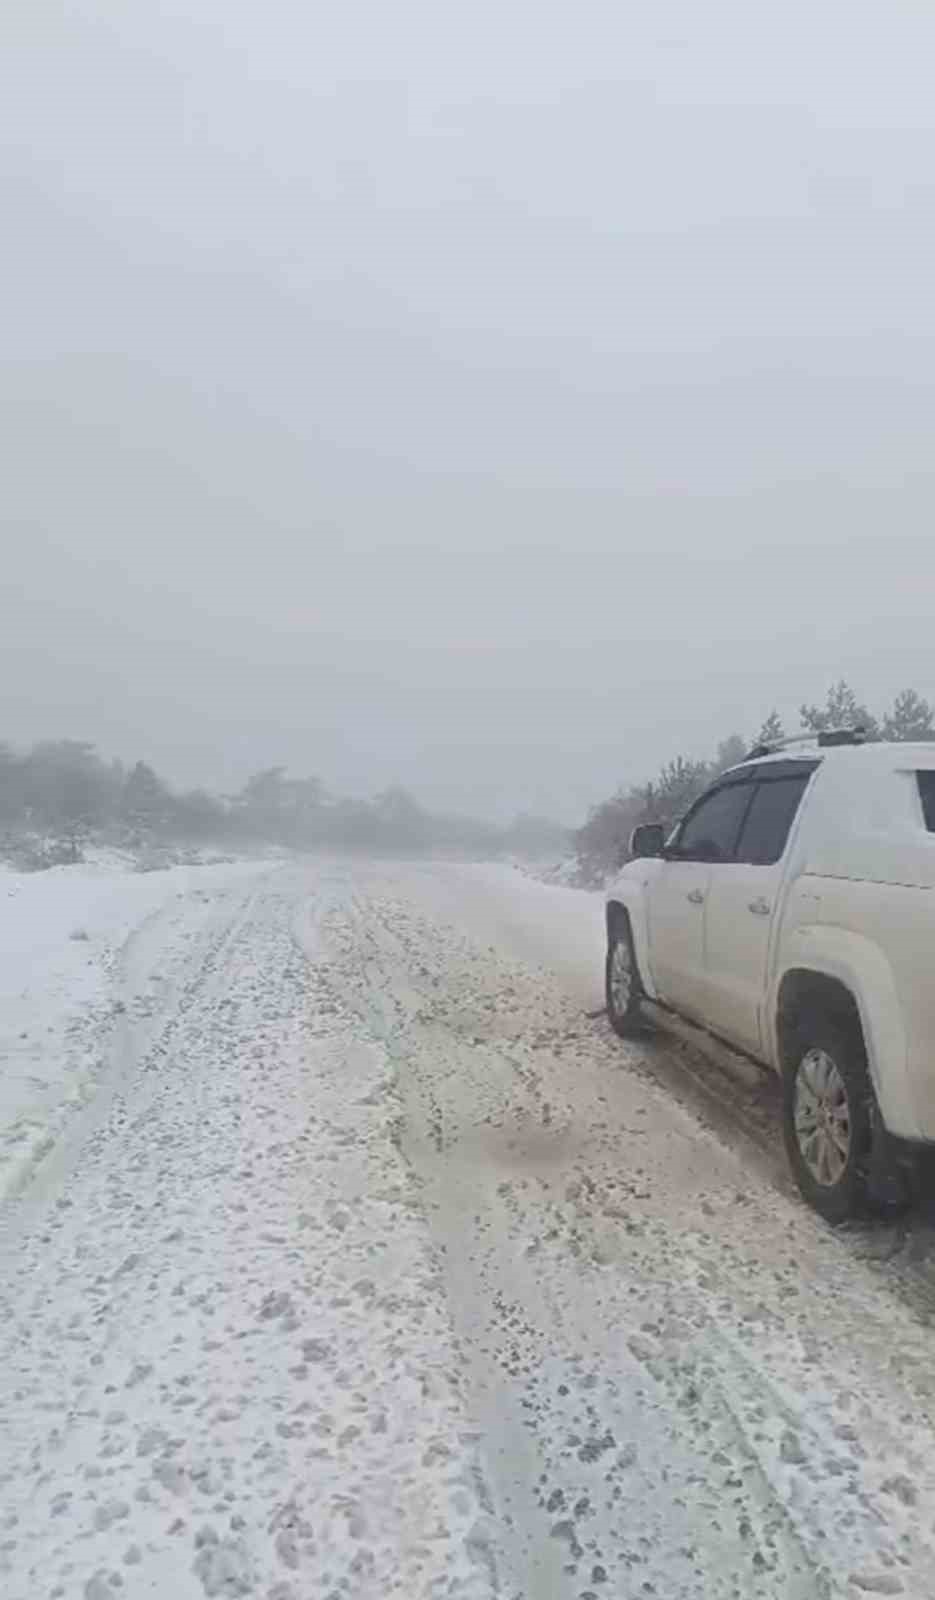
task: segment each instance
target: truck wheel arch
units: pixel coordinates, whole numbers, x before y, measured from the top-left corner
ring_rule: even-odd
[[[772,1011],[775,1030],[775,1065],[782,1071],[797,1040],[797,1019],[817,1007],[836,1022],[858,1030],[866,1055],[870,1078],[885,1126],[893,1133],[909,1139],[917,1135],[917,1124],[907,1069],[905,1033],[891,971],[881,951],[868,940],[830,928],[822,931],[828,947],[808,952],[813,959],[795,961],[782,973]]]
[[[843,1027],[857,1030],[866,1048],[867,1042],[857,1001],[851,989],[840,979],[823,972],[805,968],[792,968],[784,974],[777,997],[776,1024],[779,1065],[783,1068],[790,1063],[800,1039],[801,1019],[806,1015],[818,1012]]]
[[[645,908],[640,898],[632,907],[620,899],[610,899],[605,906],[608,942],[621,921],[629,925],[634,958],[641,987],[647,998],[654,999],[656,992],[653,984],[649,960],[648,941]]]

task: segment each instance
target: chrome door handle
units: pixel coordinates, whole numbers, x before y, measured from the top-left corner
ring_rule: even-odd
[[[686,899],[693,904],[699,905],[703,904],[705,896],[703,892],[699,889],[695,889],[687,893]]]
[[[771,910],[770,904],[761,896],[753,900],[748,903],[748,908],[751,913],[758,915],[769,915]]]

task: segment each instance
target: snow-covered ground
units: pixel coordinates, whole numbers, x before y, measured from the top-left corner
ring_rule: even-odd
[[[599,1016],[602,935],[599,899],[498,867],[332,864],[217,871],[111,922],[113,954],[90,997],[50,955],[41,971],[78,1047],[103,1061],[92,1100],[61,1121],[55,1146],[0,1208],[0,1588],[5,1600],[253,1595],[269,1600],[487,1600],[604,1600],[608,1596],[719,1600],[857,1600],[870,1593],[930,1597],[935,1563],[935,1392],[931,1290],[904,1268],[913,1230],[834,1234],[802,1206],[774,1167],[671,1092],[664,1046],[618,1042]],[[89,900],[57,923],[94,924]]]
[[[16,1189],[49,1150],[74,1113],[91,1099],[106,1065],[115,1023],[123,1008],[147,1003],[145,964],[137,959],[149,918],[160,917],[170,903],[179,902],[186,941],[216,913],[219,902],[237,896],[262,867],[255,861],[138,872],[126,860],[102,853],[96,861],[27,874],[0,867],[0,1197]],[[163,917],[158,930],[160,943],[167,926]]]
[[[62,1125],[60,1141],[3,1209],[0,1249],[0,1591],[11,1600],[42,1596],[195,1595],[457,1594],[469,1600],[490,1594],[487,1526],[477,1445],[466,1422],[437,1254],[424,1225],[415,1178],[399,1152],[399,1103],[385,1048],[350,1017],[317,930],[329,892],[326,873],[266,868],[192,883],[163,897],[112,962],[107,1004],[83,1010],[85,1046],[108,1056],[89,1106]],[[139,903],[124,907],[125,927],[136,923]]]

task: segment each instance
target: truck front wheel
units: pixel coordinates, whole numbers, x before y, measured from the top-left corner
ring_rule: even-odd
[[[616,1033],[625,1038],[638,1030],[640,1019],[640,1002],[642,993],[629,921],[625,912],[619,910],[609,924],[605,976],[606,1009],[609,1020]]]
[[[819,1017],[802,1019],[784,1071],[784,1140],[795,1177],[804,1198],[831,1223],[838,1223],[866,1211],[870,1203],[869,1184],[876,1107],[860,1031]]]

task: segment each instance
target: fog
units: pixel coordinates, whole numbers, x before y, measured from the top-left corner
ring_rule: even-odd
[[[787,718],[841,675],[877,704],[907,684],[935,693],[932,411],[935,18],[924,4],[579,4],[241,4],[29,3],[4,17],[4,612],[0,637],[0,736],[18,741],[73,735],[128,761],[142,756],[181,784],[229,788],[276,761],[352,794],[402,782],[428,804],[498,817],[526,807],[574,822],[619,781],[637,781],[675,751],[704,755],[729,731],[753,732],[773,705]]]

